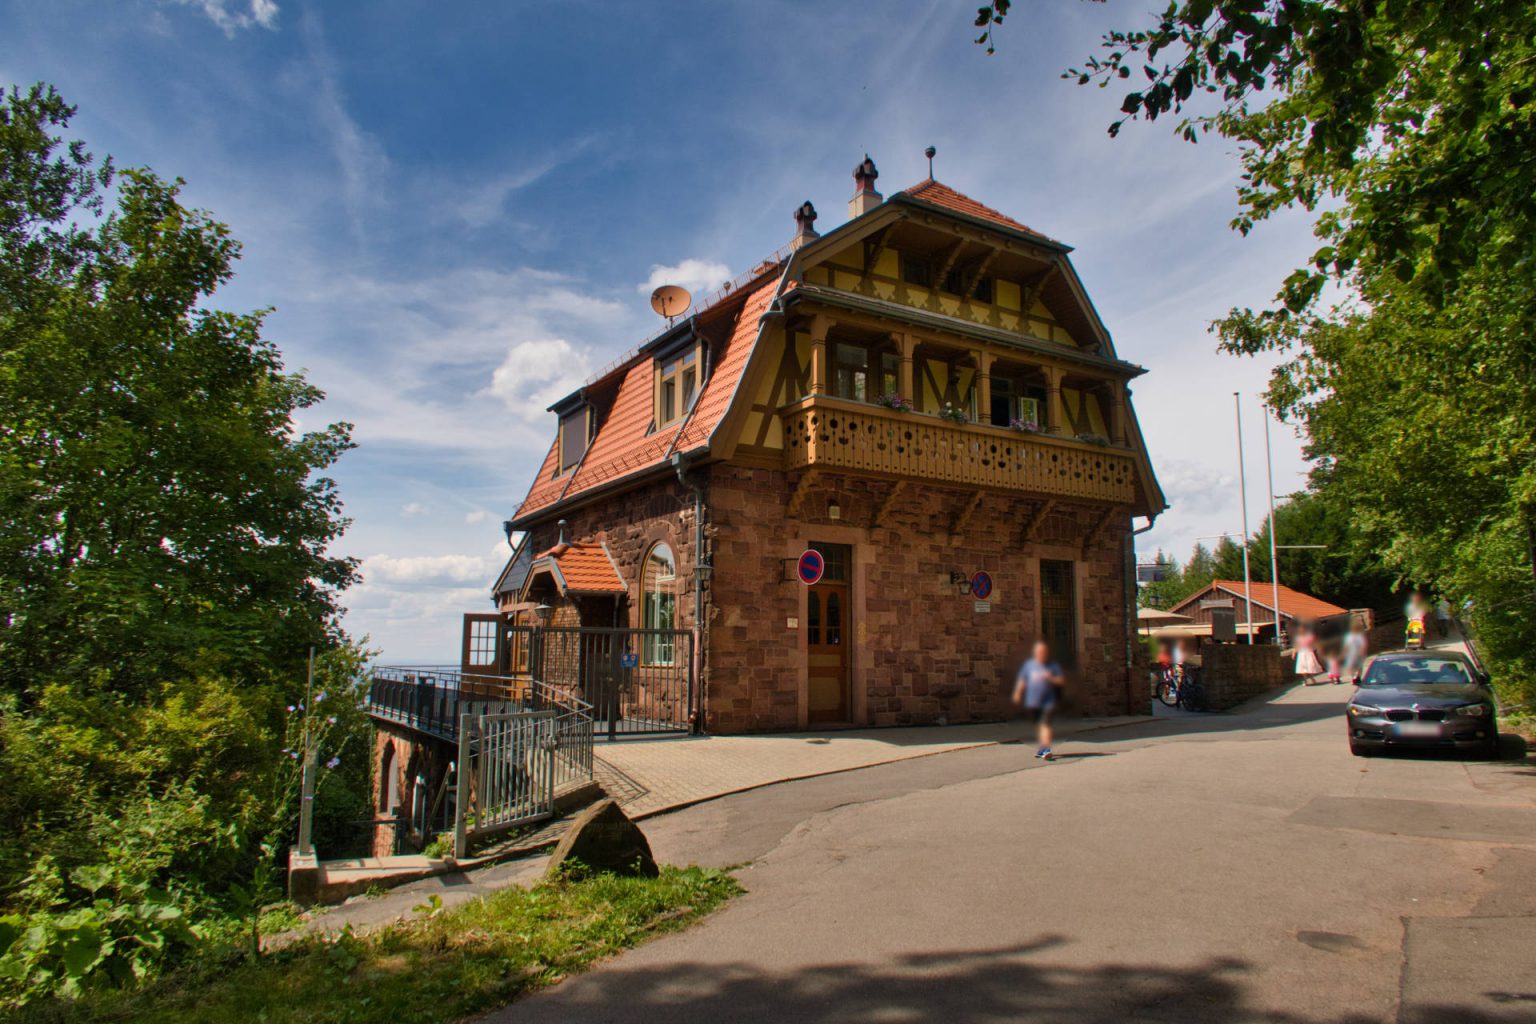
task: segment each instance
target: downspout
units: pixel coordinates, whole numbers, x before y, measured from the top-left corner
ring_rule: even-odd
[[[704,624],[706,620],[704,605],[704,580],[712,571],[712,565],[705,555],[704,513],[705,503],[704,487],[689,475],[689,459],[684,452],[674,452],[670,458],[679,482],[693,491],[695,502],[694,509],[695,525],[694,548],[694,608],[692,670],[695,691],[693,695],[696,706],[690,710],[690,725],[693,732],[701,732],[704,726],[703,705],[703,683],[702,672],[704,653]]]
[[[1137,589],[1135,550],[1135,537],[1150,531],[1154,527],[1157,514],[1148,515],[1148,523],[1144,527],[1132,529],[1126,539],[1125,569],[1126,573],[1126,628],[1125,653],[1128,688],[1134,684],[1134,645],[1139,641],[1139,630],[1136,625]]]

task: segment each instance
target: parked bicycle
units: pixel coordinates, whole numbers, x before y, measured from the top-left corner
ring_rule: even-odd
[[[1157,689],[1157,697],[1164,705],[1174,708],[1181,707],[1189,711],[1204,711],[1207,707],[1205,691],[1199,679],[1199,669],[1188,664],[1180,666],[1170,666],[1162,670]]]

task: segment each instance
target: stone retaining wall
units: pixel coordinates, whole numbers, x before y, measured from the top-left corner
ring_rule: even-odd
[[[1273,645],[1250,645],[1245,644],[1213,644],[1200,649],[1203,660],[1201,677],[1210,710],[1226,710],[1294,681],[1292,659],[1281,658],[1279,646]]]

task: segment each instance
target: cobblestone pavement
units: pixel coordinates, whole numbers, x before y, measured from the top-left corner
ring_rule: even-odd
[[[740,736],[669,737],[598,743],[595,775],[606,791],[618,800],[631,817],[646,817],[717,797],[784,781],[813,777],[968,748],[1033,740],[1030,726],[1021,722]],[[1067,720],[1057,724],[1058,743],[1076,733],[1146,721],[1145,715]]]

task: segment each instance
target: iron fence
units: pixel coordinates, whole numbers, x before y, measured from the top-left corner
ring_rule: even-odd
[[[685,630],[590,627],[511,627],[513,649],[527,651],[527,677],[536,692],[567,695],[589,704],[595,730],[610,739],[631,735],[690,732],[696,721],[696,696],[693,633]]]
[[[588,782],[593,778],[594,758],[594,727],[591,704],[571,694],[554,690],[541,684],[534,684],[530,690],[530,706],[535,710],[554,711],[554,784],[557,792],[567,786]]]

